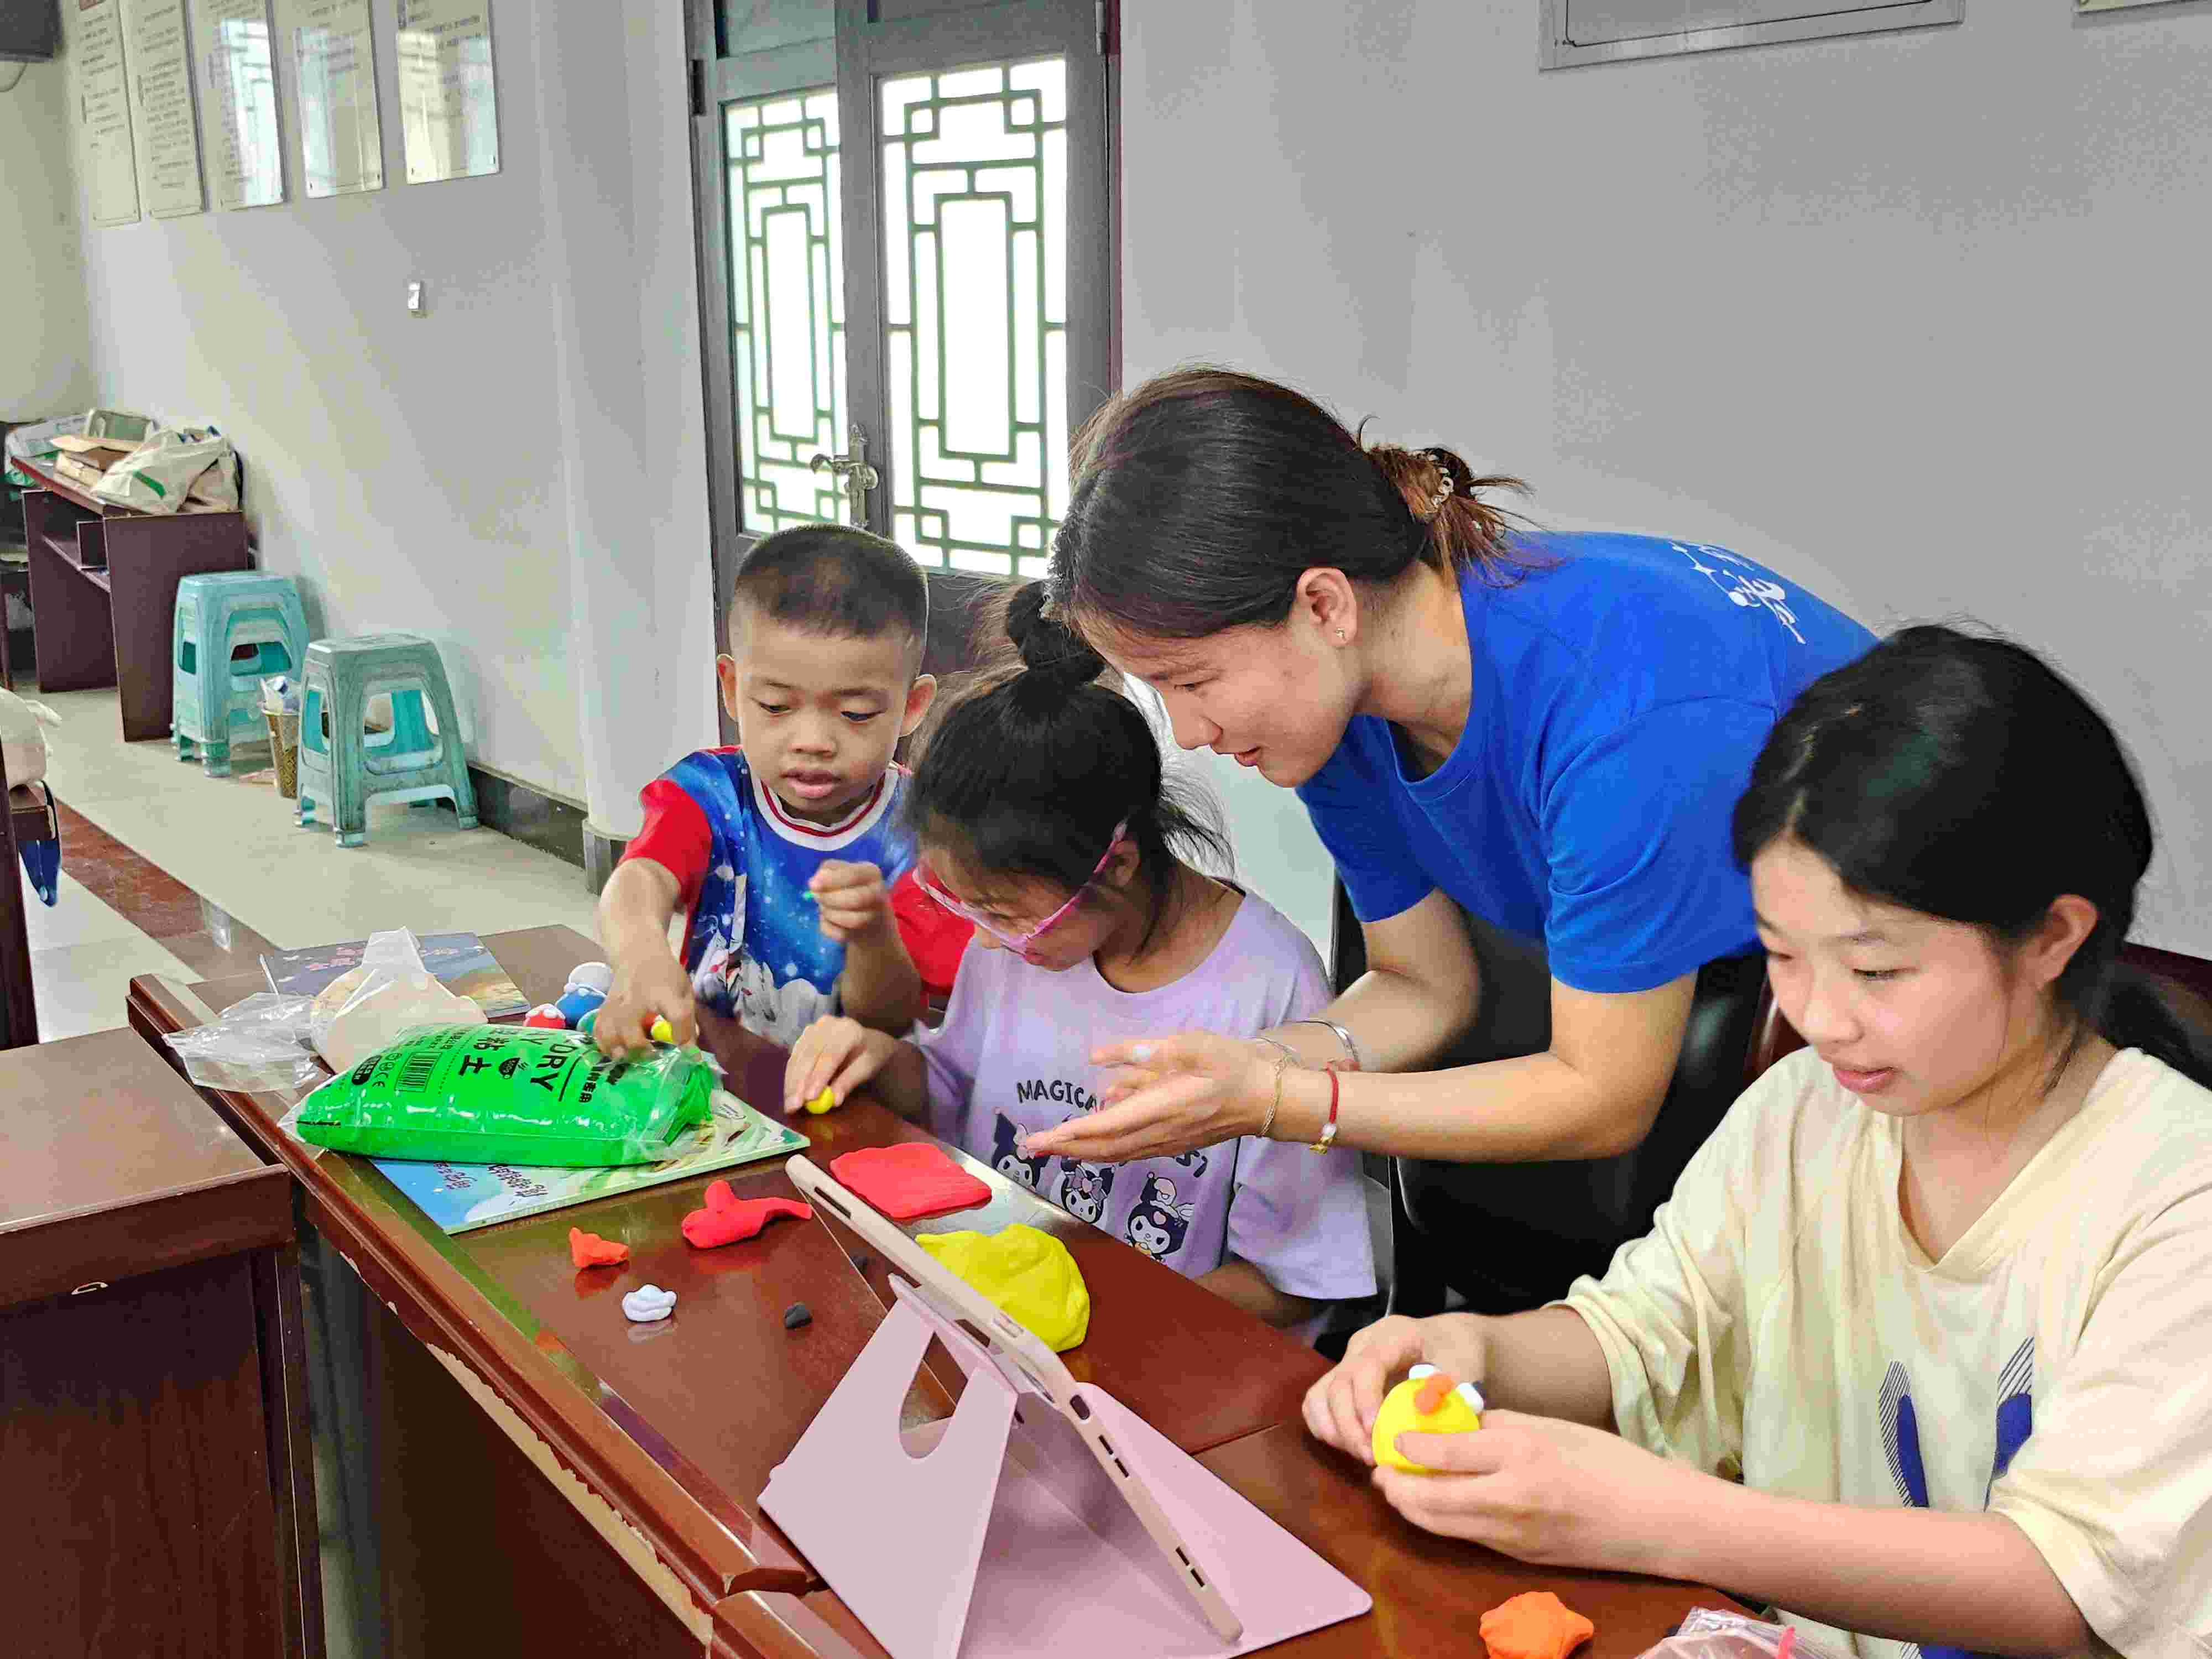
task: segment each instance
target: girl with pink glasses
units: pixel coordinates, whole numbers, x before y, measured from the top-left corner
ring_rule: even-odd
[[[1029,1138],[1095,1108],[1106,1085],[1089,1057],[1098,1043],[1145,1030],[1206,1030],[1249,1036],[1318,1012],[1329,995],[1319,957],[1306,937],[1263,899],[1201,872],[1186,856],[1226,863],[1226,841],[1165,778],[1159,741],[1133,702],[1100,683],[1104,661],[1044,611],[1042,588],[1031,585],[1014,595],[1006,624],[1023,665],[986,682],[947,710],[915,768],[902,804],[921,849],[916,879],[934,901],[975,924],[941,1028],[902,1041],[842,1018],[816,1022],[795,1044],[787,1073],[787,1111],[829,1088],[839,1101],[866,1085],[888,1104],[1073,1212],[1276,1325],[1312,1327],[1331,1303],[1373,1294],[1370,1240],[1355,1164],[1258,1136],[1231,1139],[1196,1152],[1112,1165],[1030,1153]]]

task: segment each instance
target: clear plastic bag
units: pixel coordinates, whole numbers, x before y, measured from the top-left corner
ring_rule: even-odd
[[[403,1032],[429,1025],[483,1025],[486,1018],[478,1005],[447,989],[422,964],[417,938],[407,928],[372,933],[365,946],[362,966],[326,988],[310,1012],[310,1036],[314,1047],[333,1072],[343,1073],[396,1041]]]
[[[252,1092],[283,1092],[307,1085],[321,1079],[326,1070],[312,1046],[309,1030],[310,999],[260,992],[231,1006],[213,1022],[167,1036],[164,1040],[182,1059],[188,1079],[198,1086]]]
[[[368,1156],[424,1161],[575,1167],[608,1167],[667,1160],[684,1150],[689,1128],[709,1117],[720,1069],[696,1048],[664,1048],[642,1063],[603,1057],[588,1037],[562,1030],[522,1027],[435,1025],[413,1030],[314,1091],[288,1116],[285,1125],[310,1143]]]
[[[1799,1641],[1796,1627],[1714,1608],[1693,1608],[1676,1631],[1644,1652],[1640,1659],[1832,1659],[1825,1651]]]

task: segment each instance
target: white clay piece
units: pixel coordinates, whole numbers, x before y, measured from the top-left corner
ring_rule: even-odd
[[[672,1312],[677,1302],[677,1294],[648,1284],[624,1296],[622,1301],[622,1308],[627,1318],[634,1322],[644,1323],[666,1319]]]

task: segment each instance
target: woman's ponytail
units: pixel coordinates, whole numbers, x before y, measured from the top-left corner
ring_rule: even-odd
[[[1531,568],[1528,554],[1516,554],[1509,540],[1514,515],[1483,499],[1484,493],[1507,490],[1525,494],[1528,487],[1520,479],[1505,476],[1478,476],[1455,452],[1437,446],[1410,449],[1390,446],[1368,447],[1367,456],[1403,501],[1417,528],[1415,556],[1440,572],[1467,565],[1500,586]]]

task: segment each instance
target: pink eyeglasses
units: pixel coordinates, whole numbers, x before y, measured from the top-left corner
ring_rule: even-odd
[[[981,912],[944,890],[931,877],[925,864],[917,863],[914,869],[917,886],[937,904],[969,921],[1006,949],[1026,958],[1036,942],[1066,917],[1107,867],[1123,841],[1128,823],[1126,819],[1116,824],[1106,849],[1089,877],[1064,903],[1039,925],[1018,937],[1005,933]]]

